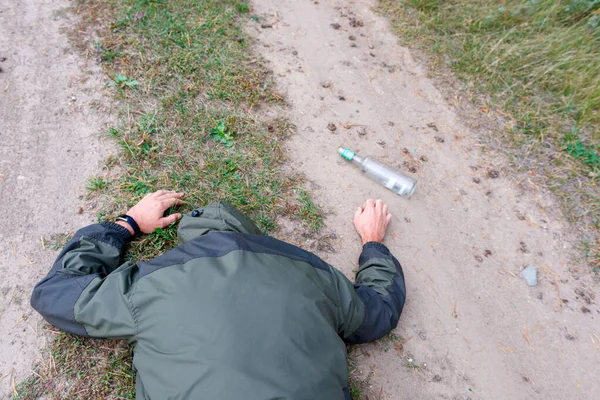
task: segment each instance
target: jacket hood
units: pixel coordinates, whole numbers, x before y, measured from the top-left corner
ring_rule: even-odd
[[[179,224],[178,233],[178,239],[180,246],[198,237],[214,231],[225,232],[233,232],[251,234],[263,234],[252,221],[236,208],[227,202],[218,202],[194,210],[184,216]]]

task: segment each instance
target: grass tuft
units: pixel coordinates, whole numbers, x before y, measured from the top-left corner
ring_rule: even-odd
[[[107,184],[102,177],[94,177],[89,180],[87,186],[86,184],[86,188],[90,191],[98,191],[107,188],[108,186]]]

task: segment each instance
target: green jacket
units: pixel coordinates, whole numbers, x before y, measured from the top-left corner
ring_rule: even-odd
[[[180,246],[150,261],[120,264],[130,233],[114,223],[95,224],[79,230],[62,251],[50,272],[34,289],[30,304],[50,323],[60,329],[77,335],[127,340],[134,345],[133,364],[137,372],[136,387],[138,399],[208,399],[212,400],[267,399],[348,399],[345,343],[369,342],[383,336],[396,326],[405,300],[405,286],[401,266],[384,245],[373,242],[364,245],[354,285],[340,272],[310,252],[261,234],[257,227],[234,207],[225,203],[217,203],[193,211],[181,220],[178,232]]]

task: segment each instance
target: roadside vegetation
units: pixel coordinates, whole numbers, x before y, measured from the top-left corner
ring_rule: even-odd
[[[267,118],[264,111],[274,105],[284,105],[282,97],[274,88],[270,73],[260,58],[251,52],[249,40],[241,26],[251,18],[249,3],[241,0],[78,0],[72,8],[81,23],[70,31],[71,42],[88,57],[97,59],[107,76],[120,113],[118,124],[107,128],[106,135],[114,140],[119,150],[107,159],[104,170],[87,184],[89,196],[100,204],[98,220],[111,220],[134,204],[147,193],[160,189],[169,189],[186,192],[186,204],[177,209],[186,213],[196,206],[225,199],[250,215],[266,233],[277,230],[277,219],[281,216],[302,221],[308,231],[317,231],[322,225],[322,215],[302,185],[301,177],[283,174],[279,167],[285,157],[281,147],[283,140],[295,130],[284,117]],[[52,342],[33,376],[13,388],[15,399],[57,398],[84,399],[135,399],[134,378],[129,347],[126,343],[82,338],[63,333],[46,326]],[[176,240],[176,227],[172,226],[141,238],[130,244],[127,257],[133,259],[149,259],[173,247]]]
[[[512,168],[528,174],[524,182],[548,188],[560,199],[563,212],[581,234],[580,244],[585,258],[597,275],[600,271],[600,191],[599,187],[600,161],[600,0],[379,0],[379,11],[388,17],[402,44],[419,50],[429,64],[432,75],[442,78],[445,71],[451,71],[464,83],[460,89],[480,107],[483,113],[491,112],[507,121],[500,133],[504,136],[503,143]]]

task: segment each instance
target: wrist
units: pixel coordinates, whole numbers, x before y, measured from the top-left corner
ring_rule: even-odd
[[[122,214],[117,217],[116,220],[119,221],[126,223],[132,230],[132,236],[136,236],[142,233],[140,228],[136,221],[131,215],[127,214]]]
[[[370,242],[374,242],[381,243],[383,242],[383,238],[380,237],[375,235],[364,235],[366,236],[361,236],[362,244],[363,245]]]
[[[121,220],[117,220],[119,221],[115,221],[115,224],[119,225],[127,229],[132,236],[136,235],[134,230],[129,223],[126,222]]]

